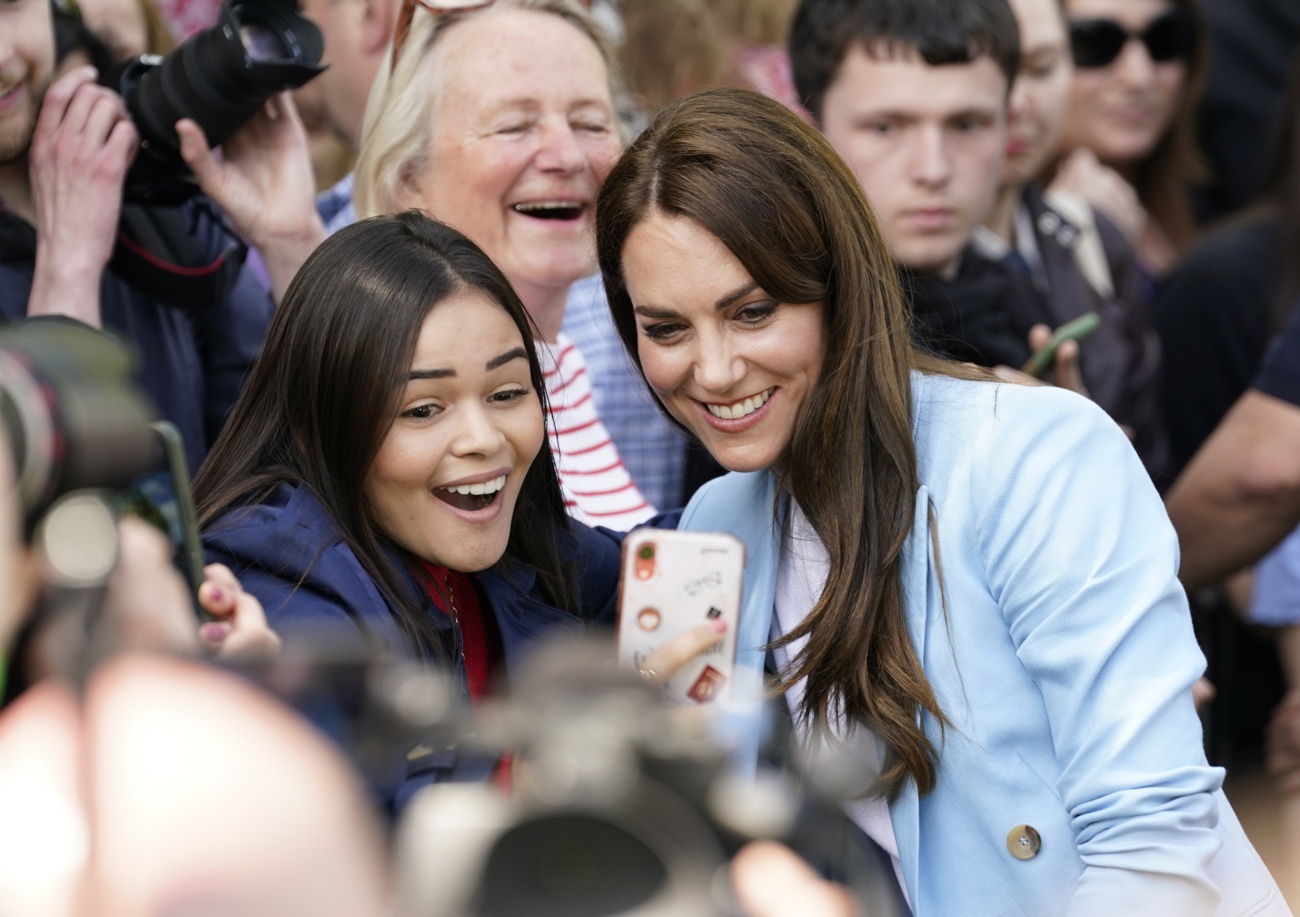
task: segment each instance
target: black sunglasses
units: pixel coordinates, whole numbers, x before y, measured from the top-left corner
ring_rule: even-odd
[[[1182,10],[1172,10],[1153,19],[1141,33],[1131,33],[1114,20],[1100,18],[1074,20],[1069,23],[1071,50],[1075,65],[1080,68],[1094,69],[1108,66],[1118,57],[1130,39],[1138,39],[1144,44],[1152,62],[1161,63],[1190,57],[1193,43],[1192,22]]]

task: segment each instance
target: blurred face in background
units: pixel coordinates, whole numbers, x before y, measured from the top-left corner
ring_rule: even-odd
[[[620,151],[607,69],[599,49],[576,27],[557,15],[530,10],[490,9],[451,26],[439,40],[440,55],[434,66],[438,81],[433,133],[425,165],[409,179],[403,206],[419,206],[465,233],[500,267],[528,307],[551,300],[594,269],[594,203],[599,188]]]
[[[0,164],[10,162],[25,153],[30,143],[43,94],[51,79],[54,67],[54,40],[51,7],[48,0],[7,0],[0,3]]]
[[[117,56],[124,59],[153,50],[148,45],[148,29],[143,8],[138,0],[87,0],[79,3],[86,26],[105,41]]]
[[[1012,89],[1008,128],[1007,154],[1003,181],[1011,185],[1024,185],[1033,179],[1044,167],[1059,145],[1069,100],[1072,71],[1068,34],[1059,0],[1011,0],[1010,4],[1016,16],[1020,31],[1022,60],[1020,69]]]
[[[1171,123],[1187,75],[1186,52],[1158,61],[1169,53],[1158,48],[1155,53],[1137,36],[1144,34],[1165,39],[1158,44],[1166,48],[1179,43],[1170,39],[1170,31],[1177,35],[1177,27],[1165,20],[1160,30],[1148,31],[1160,18],[1179,9],[1169,0],[1067,0],[1066,13],[1076,31],[1086,20],[1118,24],[1129,36],[1112,62],[1099,66],[1082,66],[1086,62],[1077,54],[1062,145],[1067,150],[1082,146],[1091,149],[1101,161],[1123,172],[1130,170],[1151,153]],[[1190,36],[1183,42],[1190,54]]]
[[[964,64],[927,65],[917,52],[900,52],[891,58],[871,56],[859,45],[848,51],[823,99],[822,131],[857,176],[877,216],[894,260],[921,273],[949,277],[956,274],[962,252],[976,226],[989,216],[1001,179],[1006,142],[1007,84],[1002,70],[990,56]]]

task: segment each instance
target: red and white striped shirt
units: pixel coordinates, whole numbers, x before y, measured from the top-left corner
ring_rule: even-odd
[[[576,346],[561,333],[553,345],[538,341],[538,352],[549,401],[548,433],[568,511],[572,517],[590,525],[601,525],[617,530],[627,530],[652,516],[655,512],[633,483],[608,433],[596,412],[585,361]]]

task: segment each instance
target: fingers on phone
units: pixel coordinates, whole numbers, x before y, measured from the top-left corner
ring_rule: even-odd
[[[664,683],[695,657],[721,641],[727,629],[726,619],[718,618],[696,627],[666,642],[647,657],[641,670],[658,683]]]
[[[233,614],[241,591],[240,584],[229,569],[221,564],[209,564],[204,569],[205,579],[199,590],[199,602],[207,612],[219,617],[225,617]]]

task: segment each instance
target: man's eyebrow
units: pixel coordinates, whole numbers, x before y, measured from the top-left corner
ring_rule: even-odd
[[[528,354],[524,347],[517,347],[498,356],[488,361],[485,367],[487,371],[495,370],[516,359],[524,359],[526,362]]]

